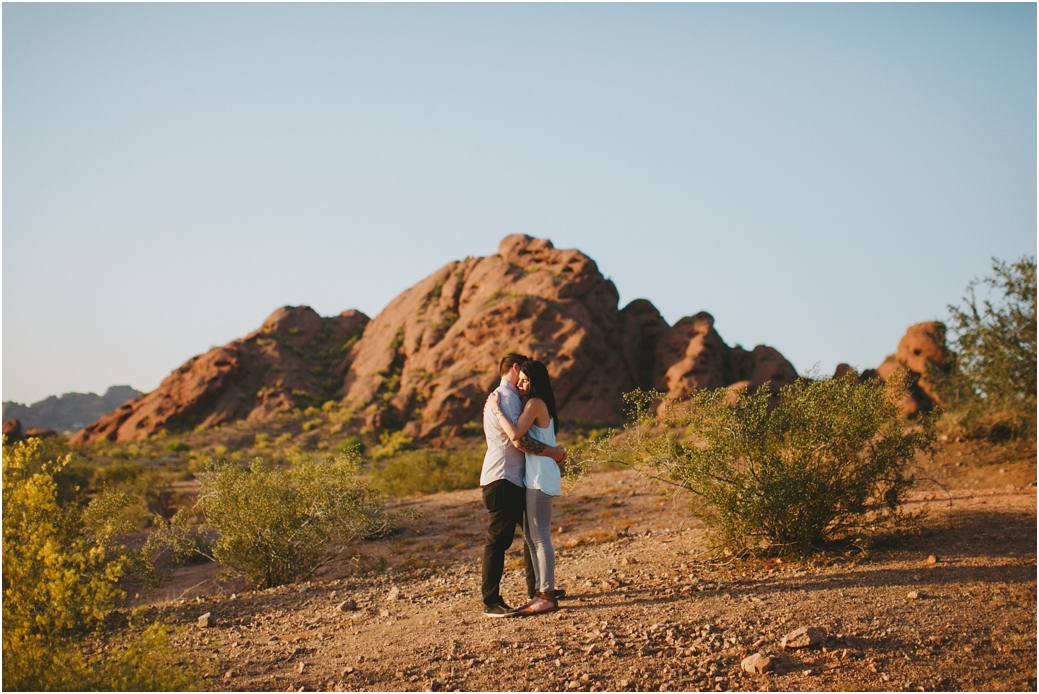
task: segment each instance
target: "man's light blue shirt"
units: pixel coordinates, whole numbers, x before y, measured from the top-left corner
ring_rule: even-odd
[[[513,446],[512,442],[503,430],[495,415],[485,402],[483,417],[483,424],[487,446],[481,474],[480,485],[484,486],[500,479],[504,479],[522,488],[525,471],[525,454]],[[498,387],[490,396],[498,399],[501,410],[508,419],[515,423],[522,413],[523,403],[518,389],[503,377]]]

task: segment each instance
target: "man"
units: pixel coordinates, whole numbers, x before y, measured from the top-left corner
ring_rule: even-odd
[[[483,416],[483,423],[487,447],[480,480],[485,506],[490,514],[482,564],[482,595],[485,617],[508,617],[514,614],[501,597],[500,584],[504,569],[505,554],[513,542],[516,525],[522,522],[525,505],[525,489],[523,483],[525,468],[524,452],[551,457],[559,464],[565,459],[567,453],[560,447],[548,446],[525,435],[521,440],[521,449],[517,449],[503,431],[495,415],[485,406]],[[499,386],[487,399],[497,398],[503,413],[513,421],[519,420],[523,405],[517,385],[519,378],[519,367],[528,357],[510,352],[501,361],[499,370],[501,378]],[[533,592],[533,565],[528,548],[524,542],[524,560],[529,594]]]

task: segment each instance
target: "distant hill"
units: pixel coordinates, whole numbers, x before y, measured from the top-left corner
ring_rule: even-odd
[[[5,422],[11,419],[19,419],[24,428],[45,428],[67,433],[76,432],[128,401],[139,397],[140,392],[129,386],[111,386],[102,397],[94,393],[69,393],[59,396],[52,396],[28,406],[11,401],[4,401],[2,407],[2,418]]]

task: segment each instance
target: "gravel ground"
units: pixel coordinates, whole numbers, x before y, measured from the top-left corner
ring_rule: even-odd
[[[561,500],[556,512],[557,583],[569,593],[559,612],[532,618],[488,619],[481,615],[478,601],[480,540],[485,520],[478,489],[400,501],[422,514],[391,541],[366,542],[356,555],[307,584],[247,592],[235,580],[222,580],[212,565],[179,570],[176,581],[161,592],[137,600],[180,627],[175,643],[209,659],[214,673],[203,682],[211,690],[551,691],[780,690],[1036,690],[1036,502],[1034,445],[996,455],[951,445],[929,472],[952,491],[933,485],[915,493],[911,506],[930,511],[922,534],[899,547],[818,555],[805,562],[712,559],[701,526],[686,513],[687,503],[627,471],[598,471]],[[503,593],[511,605],[525,600],[517,540],[508,558]],[[782,636],[804,625],[821,628],[824,640],[809,648],[782,648]],[[757,652],[772,657],[772,672],[751,675],[740,668],[742,659]],[[196,620],[209,612],[212,624],[201,629]],[[338,609],[346,599],[355,601],[357,610]]]

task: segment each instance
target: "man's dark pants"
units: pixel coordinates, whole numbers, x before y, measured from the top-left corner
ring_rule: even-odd
[[[490,607],[503,601],[500,592],[500,585],[504,570],[504,562],[506,553],[513,541],[517,525],[521,526],[525,505],[525,489],[501,478],[482,487],[484,504],[490,514],[482,564],[482,598],[485,605]],[[524,541],[524,563],[528,594],[532,594],[534,590],[534,569],[529,549]]]

